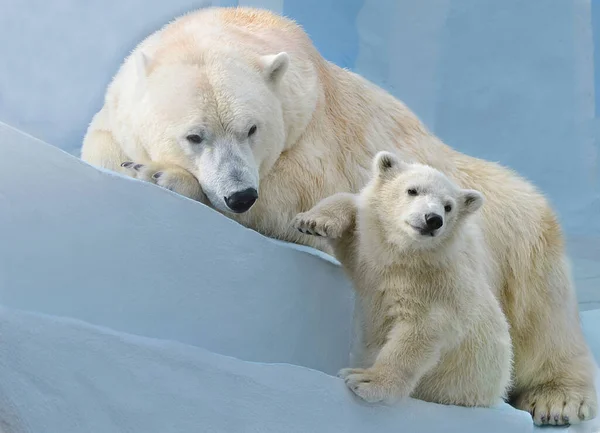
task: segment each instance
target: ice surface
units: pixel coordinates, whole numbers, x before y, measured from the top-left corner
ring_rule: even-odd
[[[497,409],[469,409],[437,405],[411,400],[396,407],[370,406],[355,399],[340,379],[298,366],[252,363],[215,354],[202,349],[171,342],[142,338],[93,327],[74,320],[40,316],[1,309],[0,314],[0,375],[3,385],[0,389],[0,412],[9,433],[110,433],[123,432],[158,433],[172,432],[233,433],[251,432],[272,433],[316,433],[325,432],[364,433],[431,432],[516,433],[533,431],[529,415],[503,406]]]
[[[0,415],[7,433],[213,432],[398,432],[525,432],[534,430],[529,415],[504,405],[491,409],[468,410],[410,400],[391,408],[361,404],[332,373],[347,365],[351,339],[352,294],[348,282],[333,260],[313,250],[275,242],[242,227],[202,205],[154,186],[96,169],[54,147],[0,124],[0,304],[0,378]],[[600,310],[583,315],[588,337],[597,349]]]

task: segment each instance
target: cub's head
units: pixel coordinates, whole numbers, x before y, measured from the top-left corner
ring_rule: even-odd
[[[135,52],[131,60],[135,66],[137,80],[134,87],[130,117],[134,139],[143,147],[152,160],[180,165],[196,176],[213,207],[225,212],[243,213],[249,210],[259,197],[259,179],[268,173],[283,150],[287,139],[280,97],[280,84],[288,68],[289,56],[284,52],[272,55],[254,56],[233,52],[229,55],[211,52],[179,53],[175,45],[170,52],[165,51],[151,57],[139,52]]]
[[[362,194],[364,212],[370,213],[372,221],[376,221],[386,240],[397,245],[417,249],[435,247],[453,234],[464,219],[482,206],[484,198],[478,191],[460,188],[441,172],[429,166],[418,164],[410,164],[402,161],[390,152],[379,152],[374,159],[373,168],[374,173],[373,178]]]

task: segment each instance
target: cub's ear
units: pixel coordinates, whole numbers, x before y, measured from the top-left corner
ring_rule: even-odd
[[[409,165],[402,161],[394,154],[390,152],[386,151],[381,151],[376,154],[374,159],[373,168],[374,175],[384,178],[387,178],[407,169]]]
[[[462,208],[463,212],[469,214],[477,211],[484,203],[484,197],[479,191],[467,189],[461,191]]]
[[[273,55],[265,55],[260,58],[260,65],[266,80],[275,84],[279,82],[287,70],[289,65],[290,61],[289,55],[285,52],[280,52],[279,54]]]

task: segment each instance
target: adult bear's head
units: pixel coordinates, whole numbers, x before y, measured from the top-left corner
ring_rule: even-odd
[[[260,177],[269,171],[285,147],[286,134],[281,101],[278,95],[279,85],[289,65],[289,56],[284,52],[273,55],[257,56],[253,62],[233,51],[225,55],[220,52],[205,52],[192,56],[166,56],[150,58],[141,52],[134,53],[137,69],[137,84],[134,108],[130,118],[137,137],[153,160],[167,161],[184,167],[197,177],[206,195],[214,207],[222,211],[242,213],[250,209],[259,196]]]

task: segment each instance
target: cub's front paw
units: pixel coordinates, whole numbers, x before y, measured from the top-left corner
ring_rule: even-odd
[[[339,223],[335,220],[329,217],[321,215],[316,215],[309,211],[307,212],[298,214],[292,221],[292,226],[297,230],[307,235],[320,236],[333,239],[338,238],[342,235],[342,230]]]
[[[365,369],[359,368],[347,368],[341,370],[338,374],[339,377],[343,378],[347,386],[358,396],[369,403],[382,402],[390,402],[408,396],[397,379],[375,368],[369,368]]]
[[[130,176],[144,181],[152,183],[179,194],[198,201],[206,203],[206,197],[203,192],[197,179],[188,171],[178,166],[156,163],[142,164],[128,161],[122,163],[121,166]]]

